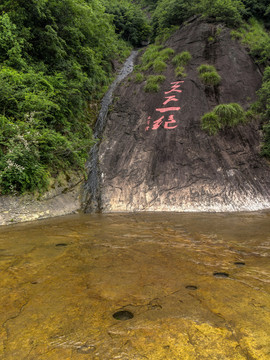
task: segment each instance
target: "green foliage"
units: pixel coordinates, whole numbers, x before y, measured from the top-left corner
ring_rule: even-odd
[[[182,66],[178,66],[175,70],[175,76],[179,79],[185,78],[188,75],[185,72],[185,68]]]
[[[18,68],[24,68],[26,65],[22,55],[24,43],[23,39],[19,39],[16,25],[12,23],[8,14],[3,14],[0,18],[0,63],[3,62],[9,66],[14,66]]]
[[[141,64],[138,68],[143,71],[145,71],[153,67],[154,71],[154,72],[158,73],[163,72],[166,68],[167,66],[165,62],[166,61],[174,54],[174,50],[170,48],[165,48],[164,49],[162,45],[155,45],[151,44],[153,45],[149,45],[147,49],[144,53],[141,58]]]
[[[42,1],[30,0],[26,1],[16,0],[12,1],[4,0],[0,5],[0,141],[0,193],[19,192],[42,190],[47,186],[50,177],[54,177],[61,171],[71,171],[84,172],[84,164],[90,147],[93,143],[92,132],[88,124],[93,121],[87,110],[90,101],[96,102],[102,95],[111,81],[112,60],[116,54],[120,54],[120,61],[129,51],[129,47],[121,40],[115,32],[112,15],[106,13],[99,0],[82,0]]]
[[[192,58],[191,54],[188,51],[184,51],[179,54],[178,54],[172,59],[172,63],[176,66],[186,66],[191,59]]]
[[[235,103],[231,103],[229,104],[223,104],[219,105],[214,108],[213,113],[218,116],[221,122],[224,126],[233,126],[238,124],[244,121],[245,113],[243,109],[239,104]]]
[[[212,112],[206,113],[201,119],[201,123],[202,129],[207,131],[211,135],[215,135],[218,131],[226,126],[232,127],[237,125],[246,121],[245,113],[243,109],[239,104],[235,103],[229,104],[222,104],[215,107]]]
[[[144,81],[144,75],[141,73],[136,73],[135,77],[135,81],[136,83],[140,83]]]
[[[197,70],[198,70],[199,74],[203,74],[209,72],[216,72],[216,70],[214,66],[213,65],[203,64],[199,66]]]
[[[148,69],[152,66],[154,62],[159,56],[159,51],[164,47],[161,45],[149,45],[144,53],[141,58],[142,70],[144,70],[144,71]]]
[[[262,155],[267,157],[270,158],[270,122],[268,122],[264,125],[263,129],[264,137],[264,142],[262,146],[261,153]]]
[[[147,40],[150,34],[150,29],[151,29],[146,16],[143,12],[138,5],[127,0],[122,0],[121,2],[114,0],[103,0],[107,13],[113,15],[113,22],[115,26],[117,34],[120,34],[123,39],[130,42],[132,45],[137,46],[141,45],[142,42]]]
[[[191,0],[187,1],[183,0],[159,0],[152,16],[153,39],[163,34],[169,33],[172,26],[178,26],[182,24],[193,15],[198,14],[212,21],[225,23],[228,27],[237,27],[242,23],[243,17],[247,15],[247,11],[242,1],[238,0],[198,0],[200,1]],[[268,0],[259,0],[263,2]]]
[[[234,27],[239,26],[242,22],[242,17],[245,11],[245,8],[242,2],[237,0],[200,0],[195,8],[197,13],[202,14],[205,18],[212,19],[217,22],[224,22],[228,26]]]
[[[170,37],[179,27],[180,26],[175,25],[171,25],[169,28],[161,29],[160,28],[156,37],[152,31],[152,38],[151,36],[152,41],[155,41],[155,44],[160,45],[160,44],[164,44]]]
[[[145,86],[144,89],[145,92],[158,92],[160,88],[159,84],[165,81],[165,76],[161,75],[151,75],[147,77],[147,81]]]
[[[158,58],[158,59],[154,61],[153,65],[153,69],[155,73],[160,73],[164,71],[167,67],[166,63]]]
[[[262,23],[261,23],[253,18],[250,19],[248,24],[246,24],[237,30],[230,31],[233,38],[240,39],[245,44],[249,47],[251,55],[255,57],[255,58],[258,63],[266,64],[270,62],[270,37],[268,33],[265,29]]]
[[[202,64],[197,70],[198,70],[200,80],[207,86],[215,86],[219,85],[221,81],[221,77],[220,76],[217,72],[214,66],[206,64]]]
[[[206,131],[211,135],[215,135],[221,127],[221,124],[218,115],[217,115],[212,112],[208,113],[206,113],[201,119],[201,125],[202,129]]]
[[[262,88],[258,91],[258,96],[259,98],[257,108],[258,106],[258,110],[261,115],[264,122],[263,132],[264,136],[264,142],[262,148],[262,154],[270,158],[270,66],[267,66],[264,72]]]
[[[177,25],[178,26],[190,17],[194,12],[192,4],[195,2],[193,0],[189,1],[181,0],[160,0],[153,14],[152,19],[153,35],[154,37],[168,31],[169,27]]]
[[[171,48],[166,48],[162,49],[159,53],[159,57],[164,61],[165,61],[169,60],[172,55],[174,55],[175,51]]]
[[[216,86],[220,84],[221,80],[221,79],[220,75],[216,72],[206,72],[201,74],[200,75],[200,79],[205,85],[210,86]]]
[[[242,1],[245,6],[245,18],[252,17],[256,17],[256,18],[264,21],[266,26],[270,26],[269,13],[270,8],[269,1],[267,0],[242,0]]]

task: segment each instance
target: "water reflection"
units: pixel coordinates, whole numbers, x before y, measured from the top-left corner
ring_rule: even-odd
[[[137,214],[79,215],[0,228],[1,311],[0,316],[0,359],[109,359],[246,359],[269,359],[270,347],[270,212],[250,214],[178,214],[172,213],[148,214]],[[119,321],[115,314],[123,315],[125,321]]]

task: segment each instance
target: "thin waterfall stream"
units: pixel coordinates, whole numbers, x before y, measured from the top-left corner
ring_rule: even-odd
[[[100,189],[100,173],[98,163],[98,157],[100,141],[106,125],[107,116],[109,107],[112,103],[113,99],[113,95],[116,88],[133,70],[134,65],[134,61],[139,51],[134,50],[128,58],[124,64],[118,75],[103,98],[101,104],[101,108],[94,130],[94,139],[97,140],[95,144],[92,148],[89,155],[89,159],[86,165],[88,176],[84,191],[84,210],[87,212],[101,212]]]

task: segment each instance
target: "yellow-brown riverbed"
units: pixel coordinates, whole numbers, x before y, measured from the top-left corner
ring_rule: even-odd
[[[219,360],[270,359],[270,212],[244,214],[178,214],[174,213],[138,214],[78,215],[0,228],[0,322],[0,360],[65,360],[70,359],[119,360]]]

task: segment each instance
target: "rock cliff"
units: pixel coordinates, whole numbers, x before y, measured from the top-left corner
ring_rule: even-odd
[[[99,182],[98,201],[93,202],[93,194],[89,193],[86,203],[86,211],[232,211],[258,210],[270,207],[270,173],[269,163],[259,155],[261,138],[260,123],[254,120],[247,124],[221,130],[217,135],[211,136],[201,129],[200,119],[203,114],[212,110],[217,104],[234,102],[241,104],[245,110],[256,98],[256,92],[261,84],[261,72],[244,47],[230,36],[230,29],[196,19],[181,27],[164,45],[174,49],[176,53],[188,50],[193,57],[186,68],[187,77],[178,82],[173,65],[169,65],[163,74],[167,78],[162,84],[158,93],[145,93],[143,89],[145,83],[137,84],[133,81],[126,81],[119,86],[116,92],[113,108],[107,118],[107,123],[99,149]],[[220,85],[214,89],[206,88],[199,79],[197,69],[202,64],[214,65],[222,79]]]

